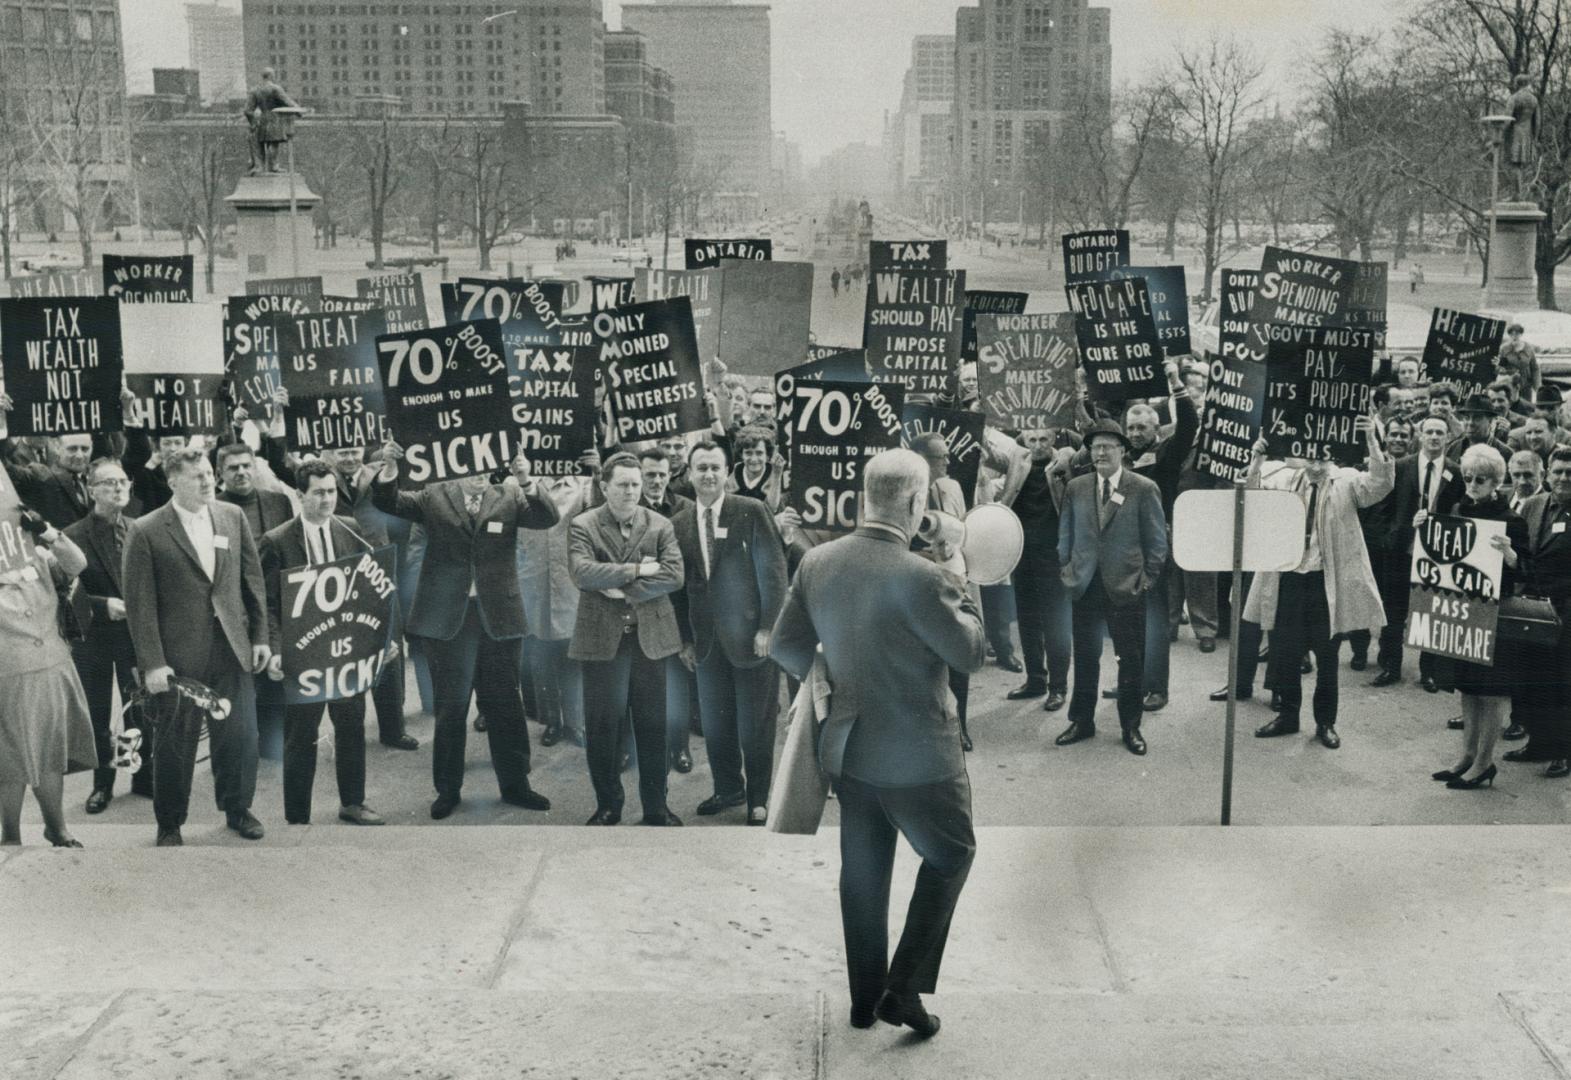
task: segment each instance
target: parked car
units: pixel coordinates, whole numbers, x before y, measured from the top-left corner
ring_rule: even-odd
[[[80,269],[81,261],[79,257],[51,251],[39,255],[26,257],[19,260],[20,267],[24,270],[32,272],[42,272]]]
[[[616,251],[612,254],[612,263],[623,263],[633,267],[646,265],[650,257],[648,252],[642,248],[624,248]]]

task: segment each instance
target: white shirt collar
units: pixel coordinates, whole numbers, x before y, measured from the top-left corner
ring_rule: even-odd
[[[210,513],[209,506],[205,504],[196,512],[187,511],[172,499],[170,503],[174,508],[183,525],[187,527],[205,525],[211,526],[212,519]]]
[[[1121,466],[1116,472],[1106,479],[1110,482],[1112,491],[1117,491],[1121,483],[1123,470]],[[1103,479],[1099,474],[1097,477],[1097,486],[1099,497],[1103,484]]]
[[[723,489],[715,501],[710,507],[706,507],[701,503],[697,504],[700,515],[712,509],[715,515],[715,519],[717,522],[726,497],[726,493]]]

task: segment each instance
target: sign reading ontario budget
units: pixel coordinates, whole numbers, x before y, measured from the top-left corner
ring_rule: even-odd
[[[722,259],[744,259],[766,261],[772,259],[772,240],[767,238],[743,238],[739,239],[688,239],[684,241],[685,267],[690,270],[719,266]]]
[[[1258,286],[1259,272],[1222,270],[1219,316],[1219,350],[1210,363],[1197,463],[1200,472],[1230,482],[1247,473],[1262,424],[1267,387],[1266,342],[1249,319],[1254,289]]]
[[[506,470],[516,451],[516,430],[500,328],[496,321],[488,319],[380,337],[376,342],[383,383],[388,427],[393,438],[405,448],[405,460],[399,474],[400,487],[411,488],[472,475],[489,475]]]
[[[1149,290],[1143,278],[1127,278],[1114,280],[1090,281],[1068,287],[1072,309],[1077,313],[1075,329],[1089,397],[1096,400],[1124,400],[1165,395],[1167,384],[1163,369],[1164,355],[1151,307]]]
[[[864,334],[864,343],[869,371],[876,382],[901,384],[911,393],[947,394],[957,373],[963,330],[965,270],[903,270],[872,273],[868,282]]]
[[[1493,537],[1505,535],[1505,522],[1435,514],[1416,530],[1411,567],[1410,603],[1405,644],[1431,653],[1484,665],[1494,664],[1497,626],[1502,580],[1503,554],[1493,546]]]
[[[871,272],[895,269],[919,269],[944,270],[948,268],[947,240],[925,240],[883,241],[875,240],[870,242],[869,253],[869,268]]]
[[[118,255],[106,253],[102,257],[103,295],[119,298],[123,303],[175,302],[192,303],[193,255],[161,256]]]
[[[1075,377],[1078,349],[1073,322],[1074,316],[1068,313],[981,315],[976,319],[979,353],[977,374],[979,399],[985,418],[1006,430],[1025,430],[1073,426],[1075,419]]]
[[[1483,393],[1496,376],[1496,361],[1505,332],[1505,322],[1497,319],[1435,307],[1423,355],[1423,363],[1431,383],[1450,383],[1460,398]]]
[[[1130,239],[1127,230],[1094,230],[1061,236],[1064,271],[1067,285],[1104,279],[1111,270],[1130,265]]]
[[[858,521],[864,462],[882,450],[899,447],[902,435],[901,414],[905,390],[897,384],[797,382],[786,388],[792,398],[791,421],[792,453],[788,504],[799,512],[804,528],[841,532],[853,531]]]
[[[283,661],[285,701],[290,705],[326,702],[360,695],[376,685],[386,664],[396,589],[394,579],[395,547],[387,546],[371,551],[356,553],[327,563],[281,570]]]
[[[1267,363],[1267,391],[1263,430],[1269,456],[1332,461],[1341,465],[1358,465],[1367,454],[1366,441],[1359,422],[1371,412],[1373,351],[1371,331],[1348,328],[1324,329],[1279,323],[1264,326],[1268,338]]]
[[[118,301],[104,296],[51,299],[0,299],[0,344],[3,348],[4,385],[14,404],[9,416],[9,436],[57,435],[119,431],[123,425],[120,398],[123,364]]]
[[[658,439],[707,429],[710,425],[689,299],[677,297],[667,300],[638,304],[593,314],[589,323],[598,345],[598,355],[607,383],[615,434],[617,441]]]
[[[281,374],[290,398],[285,429],[287,447],[296,452],[378,446],[386,439],[385,409],[377,357],[377,339],[386,333],[386,320],[380,308],[367,312],[276,316]]]

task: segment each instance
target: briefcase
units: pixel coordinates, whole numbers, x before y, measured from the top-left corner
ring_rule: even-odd
[[[1552,647],[1558,642],[1562,626],[1561,619],[1550,601],[1540,597],[1517,595],[1504,598],[1500,605],[1497,622],[1497,635],[1501,640],[1526,645]]]

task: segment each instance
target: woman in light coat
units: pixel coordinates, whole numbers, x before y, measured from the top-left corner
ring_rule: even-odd
[[[576,746],[584,746],[583,688],[579,664],[566,655],[576,624],[579,592],[570,575],[569,561],[571,521],[590,505],[592,481],[589,477],[566,477],[539,482],[558,508],[559,522],[549,530],[520,530],[518,536],[517,565],[528,636],[525,640],[524,662],[529,665],[541,720],[546,724],[540,745],[552,746],[565,737]]]

